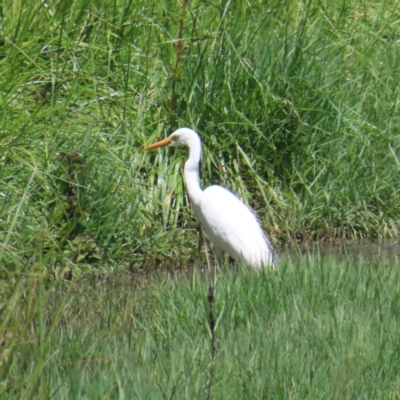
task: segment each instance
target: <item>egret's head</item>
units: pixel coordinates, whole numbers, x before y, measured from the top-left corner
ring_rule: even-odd
[[[159,147],[170,146],[186,146],[190,148],[196,145],[200,145],[200,139],[196,132],[188,128],[180,128],[171,134],[170,136],[163,140],[146,147],[144,150],[145,151],[151,150]]]

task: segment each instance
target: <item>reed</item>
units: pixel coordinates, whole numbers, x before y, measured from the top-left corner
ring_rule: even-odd
[[[2,275],[47,270],[56,275],[68,271],[76,275],[95,266],[105,269],[178,268],[205,262],[198,252],[198,226],[190,208],[181,174],[185,151],[160,151],[150,155],[140,153],[141,146],[182,126],[194,127],[203,137],[202,184],[219,183],[233,190],[254,208],[275,245],[289,241],[341,238],[382,238],[398,235],[399,172],[398,68],[400,64],[398,48],[399,14],[397,2],[340,2],[282,1],[224,2],[116,1],[91,2],[86,0],[40,1],[4,1],[1,8],[0,75],[1,104],[0,123],[0,260]]]
[[[246,268],[235,271],[214,271],[211,278],[198,270],[169,277],[165,274],[148,278],[132,275],[111,276],[109,280],[94,278],[50,281],[42,276],[29,276],[12,284],[1,282],[0,335],[0,397],[10,399],[42,398],[46,399],[153,398],[196,399],[213,398],[230,399],[249,398],[338,399],[373,398],[396,398],[399,386],[399,266],[398,259],[367,259],[322,257],[317,254],[285,261],[278,271],[265,271],[257,276]],[[210,329],[210,303],[207,295],[211,279],[215,288],[213,303],[214,329]],[[211,332],[215,335],[215,360],[210,359]]]

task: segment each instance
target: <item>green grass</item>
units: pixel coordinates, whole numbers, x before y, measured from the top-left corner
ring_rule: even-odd
[[[399,371],[399,260],[369,257],[338,260],[310,256],[282,263],[278,271],[217,270],[211,274],[215,288],[216,358],[212,367],[209,323],[208,276],[200,271],[206,262],[198,243],[203,243],[187,197],[181,170],[187,154],[184,150],[159,150],[145,155],[140,148],[184,125],[200,132],[204,146],[201,170],[203,186],[217,182],[233,190],[254,208],[276,247],[293,240],[368,238],[377,240],[398,235],[400,186],[399,95],[399,2],[341,1],[233,1],[49,0],[4,0],[0,9],[0,399],[194,398],[223,398],[312,399],[399,398]],[[176,278],[146,274],[153,269],[180,270]]]
[[[124,399],[206,398],[210,385],[211,363],[208,292],[210,281],[206,274],[195,271],[168,278],[164,275],[150,279],[124,276],[105,282],[101,279],[75,282],[56,281],[50,284],[41,276],[32,276],[13,285],[2,283],[1,291],[0,328],[1,333],[0,397],[10,399],[47,398],[68,399]],[[398,398],[400,389],[399,352],[400,265],[397,259],[346,259],[322,258],[317,255],[283,263],[279,271],[264,271],[258,275],[246,270],[212,272],[211,279],[215,286],[216,354],[210,398],[219,399],[259,398],[324,399]]]
[[[0,9],[0,110],[0,262],[2,276],[47,270],[56,275],[65,270],[78,274],[97,265],[104,269],[179,268],[199,259],[197,224],[190,209],[181,173],[186,154],[184,150],[141,153],[140,148],[182,126],[194,127],[203,137],[202,185],[220,183],[237,193],[254,208],[275,244],[288,241],[333,238],[383,238],[397,235],[399,226],[400,154],[398,106],[400,57],[398,48],[399,10],[397,2],[341,1],[337,2],[285,1],[187,2],[124,0],[90,1],[86,0],[28,1],[4,0]]]

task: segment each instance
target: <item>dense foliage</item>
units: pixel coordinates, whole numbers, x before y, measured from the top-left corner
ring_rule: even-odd
[[[184,149],[141,154],[140,147],[182,126],[194,127],[203,137],[202,184],[220,183],[236,192],[255,209],[273,241],[343,237],[380,237],[398,234],[400,178],[399,103],[399,11],[397,2],[337,1],[215,1],[63,0],[39,1],[5,0],[0,7],[1,28],[0,55],[0,209],[0,258],[3,272],[47,268],[53,271],[96,265],[108,267],[181,266],[196,257],[200,237],[186,196],[180,169],[186,156]]]
[[[196,269],[193,273],[142,281],[138,276],[113,278],[109,281],[73,282],[58,281],[50,284],[41,278],[22,280],[13,286],[0,286],[0,301],[6,307],[0,308],[0,397],[10,399],[226,399],[392,399],[398,396],[400,385],[399,342],[400,272],[399,260],[349,259],[340,261],[312,256],[293,262],[284,263],[278,271],[265,270],[259,276],[245,269],[237,271],[216,271],[210,276]],[[209,322],[209,305],[207,298],[209,279],[215,287],[213,313],[216,320],[216,347],[215,362],[212,368]]]

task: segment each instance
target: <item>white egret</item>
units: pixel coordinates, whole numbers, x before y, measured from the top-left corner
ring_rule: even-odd
[[[185,146],[189,148],[189,157],[185,164],[184,175],[187,189],[195,214],[202,224],[206,234],[213,244],[218,260],[221,261],[221,256],[224,251],[241,263],[245,263],[257,271],[264,266],[275,268],[274,252],[267,237],[262,230],[253,212],[240,200],[232,193],[223,187],[216,185],[210,186],[203,191],[200,185],[199,176],[199,165],[201,154],[201,141],[199,135],[189,128],[182,128],[175,131],[168,137],[145,148],[146,151],[165,146]]]

